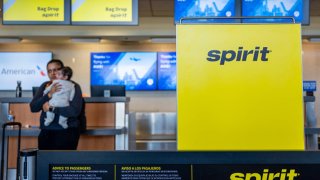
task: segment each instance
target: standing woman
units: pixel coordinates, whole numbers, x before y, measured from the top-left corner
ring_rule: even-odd
[[[53,84],[53,87],[50,92],[44,95],[45,88],[52,84],[52,82],[56,77],[56,72],[64,66],[62,61],[58,59],[51,59],[47,64],[47,71],[50,81],[44,82],[40,87],[30,104],[31,112],[37,112],[41,111],[40,122],[40,127],[41,131],[38,137],[38,146],[39,150],[76,150],[78,143],[80,135],[80,123],[79,116],[83,111],[83,104],[81,88],[78,84],[73,82],[75,85],[75,94],[73,99],[70,103],[70,106],[64,107],[55,107],[49,106],[48,102],[51,98],[53,93],[57,92],[61,89],[61,85],[57,84]],[[51,124],[47,126],[44,125],[44,120],[46,117],[46,112],[49,111],[55,113],[55,118]],[[67,117],[68,128],[64,129],[63,127],[58,124],[59,116]]]

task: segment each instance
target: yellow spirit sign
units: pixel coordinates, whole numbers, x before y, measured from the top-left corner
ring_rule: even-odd
[[[301,26],[296,24],[280,24],[258,25],[254,24],[232,25],[183,25],[177,25],[177,73],[178,150],[304,150],[303,109],[302,70],[301,51]]]

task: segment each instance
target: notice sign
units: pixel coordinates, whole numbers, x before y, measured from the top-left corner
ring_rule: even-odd
[[[178,164],[144,165],[106,165],[96,164],[94,165],[50,165],[50,180],[65,180],[63,179],[74,180],[82,179],[91,180],[203,180],[207,179],[214,180],[214,179],[221,180],[270,180],[274,179],[281,180],[319,180],[317,169],[319,169],[319,164],[306,165],[296,164],[249,164],[200,164]]]
[[[123,180],[130,180],[134,179],[139,180],[186,180],[191,180],[191,166],[186,164],[187,165],[117,165],[116,178],[116,179]]]
[[[53,179],[88,179],[123,180],[319,180],[320,158],[320,153],[315,151],[43,151],[39,150],[37,153],[36,179],[40,180]]]
[[[42,1],[34,0],[8,0],[3,2],[3,10],[4,10],[3,14],[4,24],[38,24],[34,22],[39,22],[39,24],[60,24],[69,23],[69,18],[66,22],[65,13],[65,0],[40,0]],[[57,23],[51,23],[55,21]]]
[[[51,165],[49,166],[50,170],[50,180],[61,180],[65,179],[74,180],[78,179],[95,180],[113,179],[114,175],[114,166],[112,165],[106,165],[96,164],[94,165]]]
[[[183,165],[175,165],[177,164],[169,165],[110,165],[94,164],[89,165],[49,165],[50,170],[49,174],[50,180],[61,180],[65,179],[74,180],[78,179],[97,180],[110,180],[114,179],[121,180],[130,180],[134,179],[139,180],[153,180],[157,179],[166,180],[191,180],[191,170],[192,166],[187,164]]]
[[[91,23],[96,24],[94,23],[100,24],[98,23],[105,24],[115,22],[123,22],[130,23],[134,21],[137,9],[135,0],[107,0],[109,1],[101,0],[94,0],[96,1],[88,0],[72,0],[72,24],[78,24],[85,23],[89,24]]]

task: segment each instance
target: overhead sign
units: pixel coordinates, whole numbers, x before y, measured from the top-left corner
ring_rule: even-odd
[[[69,13],[70,5],[70,0],[40,0],[42,1],[34,0],[3,0],[3,23],[6,24],[70,24],[70,11]]]
[[[178,144],[178,150],[304,150],[302,79],[301,42],[301,26],[296,24],[277,24],[251,25],[245,24],[237,25],[233,24],[223,25],[193,25],[179,24],[177,28],[177,91],[178,134],[177,138]]]
[[[303,24],[307,22],[304,21],[308,21],[309,18],[307,14],[309,14],[309,6],[307,1],[305,0],[282,0],[270,1],[250,0],[243,0],[242,3],[242,16],[246,16],[253,17],[253,16],[257,17],[261,16],[268,17],[276,16],[274,17],[292,17],[294,18],[296,22],[303,23]],[[245,19],[246,22],[268,22],[285,23],[292,22],[292,20],[288,19],[281,19],[269,18],[267,19]]]
[[[107,0],[109,1],[101,0],[94,0],[96,1],[88,0],[72,0],[72,24],[87,25],[138,25],[138,0]]]
[[[236,14],[236,0],[199,0],[201,1],[193,0],[175,0],[174,15],[175,24],[179,22],[181,18],[192,17],[192,18],[197,17],[228,17],[235,16]],[[207,22],[211,22],[211,21],[215,22],[216,21],[209,18],[207,19],[202,19],[202,23],[203,21]],[[186,22],[197,22],[197,20],[189,20]],[[218,22],[227,22],[225,21],[221,21],[221,20]]]

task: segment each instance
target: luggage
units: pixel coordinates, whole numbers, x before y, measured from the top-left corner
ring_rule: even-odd
[[[16,180],[19,180],[20,164],[20,158],[19,153],[20,155],[20,150],[21,132],[21,123],[17,122],[7,122],[9,123],[4,123],[2,126],[3,131],[2,134],[2,142],[1,159],[1,180],[5,179],[4,178],[4,147],[6,143],[5,142],[5,135],[6,127],[9,126],[17,126],[19,127],[18,132],[18,140],[17,147],[18,145],[17,158],[17,167],[16,176]]]

